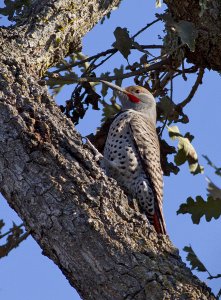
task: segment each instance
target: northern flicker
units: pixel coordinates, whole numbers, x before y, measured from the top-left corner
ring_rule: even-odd
[[[166,228],[162,210],[163,188],[163,177],[160,160],[160,151],[158,137],[156,131],[156,103],[152,94],[145,88],[138,86],[130,86],[124,89],[106,81],[101,81],[116,91],[122,105],[122,109],[120,113],[116,115],[110,127],[104,150],[104,157],[102,165],[108,176],[112,177],[117,180],[120,185],[130,193],[138,202],[141,212],[146,214],[149,221],[154,227],[157,233],[166,234]]]

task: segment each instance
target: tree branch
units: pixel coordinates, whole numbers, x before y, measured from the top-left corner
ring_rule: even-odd
[[[114,7],[118,6],[121,0],[113,0],[107,5],[106,1],[82,0],[80,6],[79,3],[73,0],[43,0],[41,1],[34,1],[30,7],[28,12],[26,13],[29,17],[22,22],[18,27],[10,28],[0,28],[0,35],[9,37],[14,40],[17,46],[16,50],[23,54],[22,60],[33,69],[33,72],[38,73],[40,78],[48,68],[55,63],[60,61],[64,57],[71,53],[79,51],[81,47],[81,38],[106,14]]]
[[[156,299],[162,299],[167,296],[178,299],[183,295],[204,295],[209,299],[214,299],[205,286],[199,280],[192,276],[190,271],[181,261],[179,256],[167,237],[157,235],[139,212],[129,206],[127,198],[114,180],[107,178],[99,167],[93,160],[93,156],[82,143],[79,134],[75,131],[71,122],[65,118],[44,89],[31,79],[27,82],[28,73],[17,81],[9,67],[4,69],[5,79],[5,87],[9,81],[13,89],[4,88],[4,97],[0,103],[0,126],[1,130],[0,151],[0,180],[1,191],[9,203],[24,221],[27,229],[31,231],[33,236],[42,248],[44,253],[55,262],[84,299],[151,299],[154,288]]]
[[[200,84],[202,84],[203,74],[204,76],[205,70],[204,68],[200,68],[199,71],[198,75],[194,84],[187,98],[185,99],[180,103],[178,105],[183,108],[184,107],[191,101],[195,94]]]
[[[105,55],[116,53],[118,50],[114,48],[112,48],[105,51],[103,51],[97,54],[75,62],[62,66],[64,67],[59,67],[59,69],[51,72],[46,72],[46,76],[51,77],[51,74],[58,73],[56,72],[61,72],[83,64],[87,62],[89,62],[95,59],[97,59],[103,56],[107,56]],[[139,46],[143,49],[160,49],[164,47],[161,45],[141,45]],[[133,46],[132,49],[136,49],[136,50],[138,49]]]
[[[158,18],[157,19],[153,21],[150,23],[149,23],[140,30],[135,34],[131,37],[134,39],[139,35],[147,29],[156,23],[162,20]]]
[[[162,70],[167,69],[167,64],[168,64],[170,60],[169,58],[165,58],[160,61],[146,67],[141,68],[135,71],[130,72],[122,74],[116,76],[100,77],[85,77],[79,78],[79,82],[89,81],[92,82],[100,82],[100,80],[104,80],[111,81],[118,79],[123,79],[132,77],[138,75],[144,74],[148,72],[153,70],[160,69]]]
[[[94,160],[93,155],[82,142],[71,121],[65,118],[48,93],[47,88],[38,83],[40,75],[50,65],[80,45],[80,37],[93,26],[95,22],[120,1],[111,1],[106,7],[97,0],[83,1],[78,6],[75,1],[35,1],[28,21],[11,31],[2,29],[0,39],[0,190],[9,203],[23,220],[27,228],[43,250],[43,253],[53,260],[84,299],[120,299],[180,299],[184,298],[189,299],[215,299],[209,289],[194,276],[182,262],[176,250],[166,236],[158,236],[142,215],[136,209],[130,207],[131,199],[125,195],[114,180],[107,178]],[[56,38],[61,38],[61,43],[56,44]],[[164,65],[160,61],[159,68]],[[63,26],[61,31],[59,24]]]
[[[185,1],[185,6],[183,0],[166,0],[164,1],[168,8],[169,12],[175,21],[187,21],[192,23],[197,33],[197,37],[195,43],[195,51],[191,51],[187,46],[185,49],[185,56],[188,62],[195,64],[199,67],[211,69],[221,71],[221,67],[220,63],[221,59],[221,13],[220,15],[221,7],[221,1],[219,0],[206,1],[206,8],[202,8],[199,3],[199,1],[193,1],[189,0]]]

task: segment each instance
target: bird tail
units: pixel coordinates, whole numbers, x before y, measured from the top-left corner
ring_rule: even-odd
[[[164,219],[162,212],[159,208],[156,208],[155,211],[153,218],[153,225],[155,229],[158,234],[165,234],[165,235],[167,234],[166,227]]]

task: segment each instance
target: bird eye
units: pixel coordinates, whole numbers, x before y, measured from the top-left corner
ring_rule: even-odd
[[[138,94],[141,92],[137,89],[135,92]]]

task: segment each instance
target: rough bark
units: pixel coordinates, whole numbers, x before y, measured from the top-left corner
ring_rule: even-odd
[[[175,21],[179,21],[183,20],[188,21],[193,23],[197,31],[198,35],[196,42],[196,47],[194,52],[192,52],[186,47],[186,56],[189,62],[193,63],[199,66],[214,70],[221,71],[221,14],[221,0],[201,0],[202,6],[200,5],[200,1],[195,1],[189,0],[185,1],[179,0],[164,0],[168,7],[171,14]]]
[[[93,0],[87,1],[45,1],[37,2],[31,7],[29,17],[18,27],[10,29],[1,29],[0,36],[0,188],[3,195],[23,220],[35,239],[43,250],[43,253],[53,260],[84,299],[206,299],[215,299],[209,289],[194,276],[181,260],[176,250],[167,237],[157,235],[147,223],[145,218],[128,205],[128,199],[114,180],[106,177],[93,158],[92,152],[82,143],[81,138],[69,120],[65,118],[49,95],[43,81],[39,80],[42,73],[49,66],[74,49],[79,47],[81,38],[97,21],[120,1],[102,1]]]

